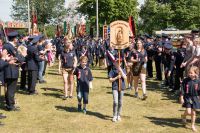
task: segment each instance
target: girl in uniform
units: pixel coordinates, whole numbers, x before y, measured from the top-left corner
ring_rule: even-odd
[[[135,97],[138,97],[138,82],[140,78],[141,81],[142,88],[143,92],[143,96],[142,98],[144,101],[147,97],[146,92],[146,67],[147,57],[147,53],[144,48],[144,42],[140,39],[138,39],[136,44],[137,46],[136,50],[137,49],[136,53],[132,54],[131,60],[133,63],[132,69],[134,85],[135,93]]]
[[[121,119],[122,103],[122,101],[124,93],[125,85],[126,75],[125,70],[121,68],[121,64],[118,63],[118,60],[120,59],[117,59],[115,64],[109,73],[109,80],[112,84],[113,100],[113,117],[112,121],[114,122],[122,120]]]
[[[65,47],[64,50],[61,55],[62,68],[62,72],[64,83],[64,95],[63,100],[66,100],[66,98],[73,98],[73,94],[74,82],[73,72],[77,65],[77,59],[74,51],[72,51],[73,48],[72,43],[68,43],[64,45],[66,46]],[[68,94],[68,87],[70,91],[69,97]]]
[[[182,106],[186,108],[185,112],[181,115],[182,120],[186,125],[186,116],[191,116],[191,124],[193,132],[198,130],[195,128],[196,110],[199,109],[200,109],[200,87],[199,72],[199,68],[195,66],[192,66],[188,71],[188,77],[183,80],[181,89],[180,102],[184,105]]]

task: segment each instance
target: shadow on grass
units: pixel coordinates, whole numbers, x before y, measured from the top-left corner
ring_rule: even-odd
[[[56,88],[50,88],[44,87],[40,89],[43,89],[41,90],[48,91],[53,91],[58,92],[62,92],[64,91]]]
[[[49,75],[54,75],[63,76],[61,74],[50,72],[46,73]]]
[[[101,119],[107,120],[111,120],[112,116],[111,118],[110,116],[99,113],[100,112],[87,111],[87,115],[94,116]],[[77,112],[78,114],[78,112],[77,108],[73,107],[58,106],[56,106],[54,107],[58,110],[61,110],[69,112]]]
[[[96,76],[92,78],[99,79],[109,79],[106,77],[99,77]]]
[[[61,94],[55,93],[42,93],[43,95],[48,96],[54,97],[57,98],[62,98],[60,97],[64,95]]]
[[[151,117],[145,116],[145,118],[149,119],[151,122],[155,124],[163,127],[167,126],[176,128],[185,127],[182,123],[180,117],[179,119],[177,118],[163,118]]]
[[[167,87],[163,87],[159,84],[161,84],[161,82],[158,82],[153,79],[148,81],[147,80],[147,84],[148,88],[147,86],[147,91],[153,91],[159,93],[161,93],[164,98],[160,100],[174,100],[171,102],[177,103],[178,96],[174,94],[176,93],[172,92],[169,92]]]
[[[0,109],[2,110],[6,110],[5,103],[5,97],[4,96],[0,96]]]
[[[124,96],[134,97],[134,95],[129,93],[128,91],[128,93],[126,92],[125,91]],[[113,93],[109,91],[110,92],[105,92],[108,94],[113,94]]]

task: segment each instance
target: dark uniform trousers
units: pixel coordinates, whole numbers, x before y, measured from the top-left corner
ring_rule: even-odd
[[[179,90],[180,88],[180,83],[182,82],[180,82],[183,78],[184,68],[176,67],[175,71],[176,69],[176,73],[175,76],[176,74],[175,79],[174,90]]]
[[[153,77],[153,71],[152,60],[148,60],[147,63],[147,69],[148,75],[149,77]]]
[[[30,70],[28,70],[28,90],[30,93],[34,93],[35,91],[36,84],[37,80],[38,71]]]
[[[156,77],[158,80],[162,80],[162,57],[160,56],[155,56],[155,61],[156,73]]]
[[[10,109],[14,108],[15,102],[14,96],[15,96],[16,89],[17,83],[17,79],[6,79],[7,86],[7,90],[5,96],[7,108]]]
[[[21,89],[25,89],[26,83],[26,77],[27,71],[23,69],[22,68],[21,75],[21,82],[20,80],[21,86],[20,87]]]

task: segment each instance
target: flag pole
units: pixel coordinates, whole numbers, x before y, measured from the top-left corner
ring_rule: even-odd
[[[118,61],[119,65],[118,66],[120,70],[121,59],[120,61],[121,56],[120,53],[120,49],[118,49],[118,53],[119,59]],[[121,78],[119,78],[119,84],[118,82],[119,86],[118,90],[121,91]],[[121,75],[120,71],[119,74],[120,75]]]

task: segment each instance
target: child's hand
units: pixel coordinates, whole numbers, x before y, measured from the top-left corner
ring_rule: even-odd
[[[122,76],[120,75],[118,75],[118,79],[121,79]]]

